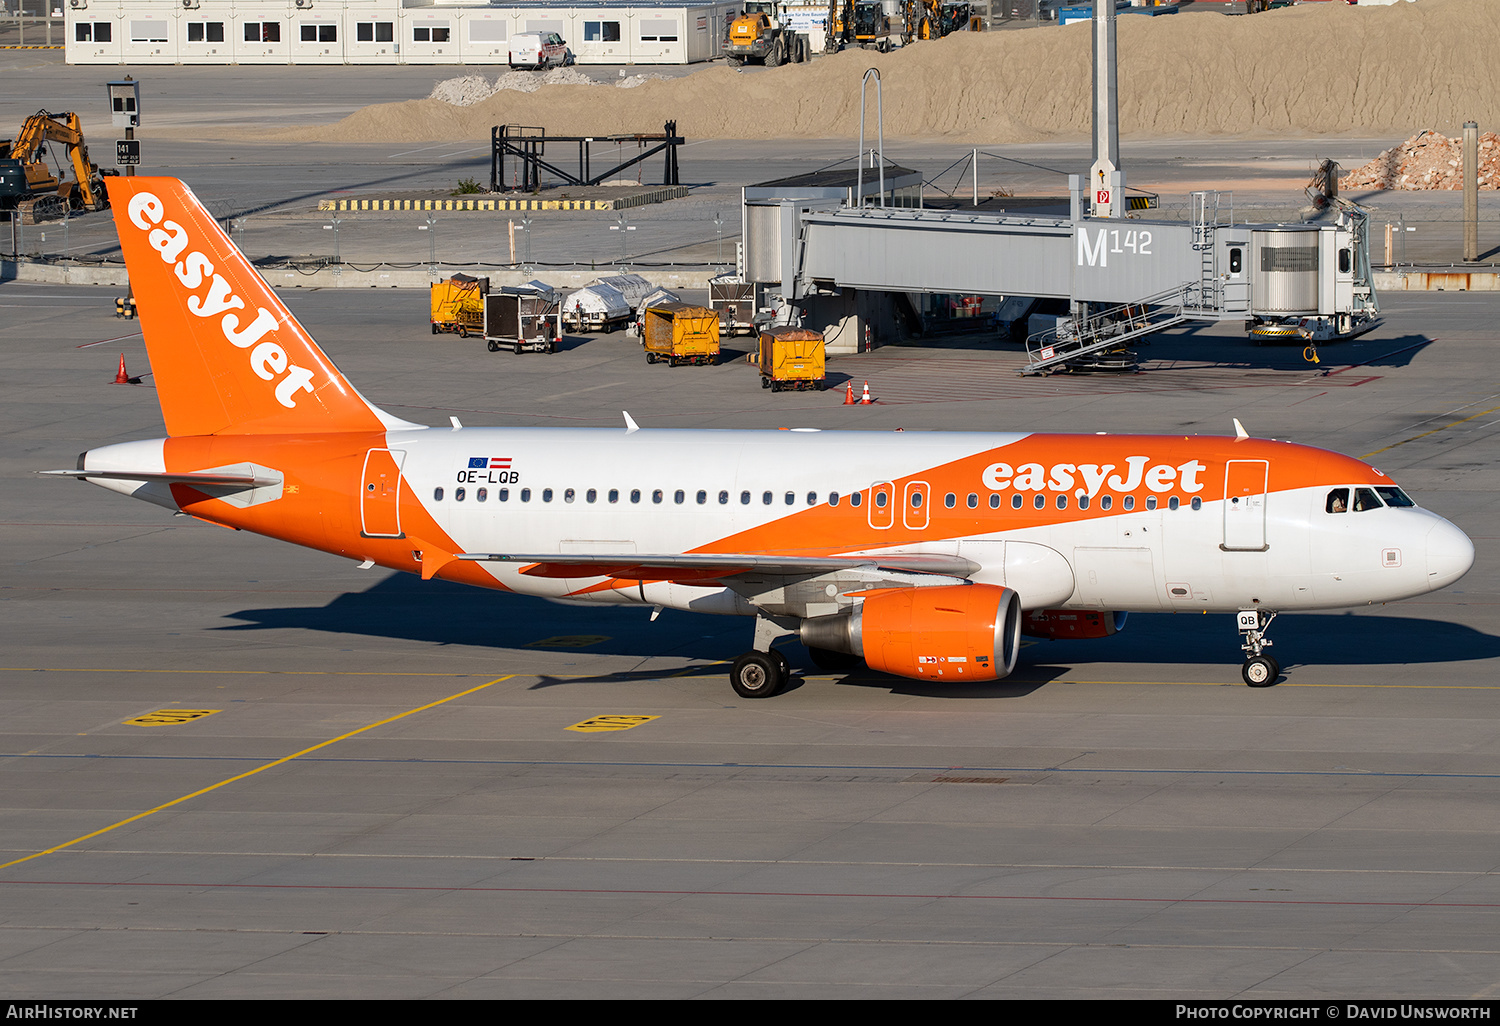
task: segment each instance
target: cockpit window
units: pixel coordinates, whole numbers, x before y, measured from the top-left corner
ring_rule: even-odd
[[[1395,508],[1414,507],[1417,506],[1401,488],[1394,486],[1378,486],[1375,490],[1386,505]]]
[[[1345,513],[1348,507],[1349,488],[1335,488],[1329,492],[1326,500],[1325,509],[1327,513]]]
[[[1356,513],[1380,508],[1382,504],[1373,489],[1361,487],[1355,490],[1354,503],[1353,508]]]

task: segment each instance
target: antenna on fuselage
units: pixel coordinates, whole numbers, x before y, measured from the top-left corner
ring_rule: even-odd
[[[627,434],[632,433],[639,430],[639,426],[627,411],[622,411],[623,416],[626,423],[626,428]]]
[[[1232,418],[1236,434],[1236,439],[1246,439],[1250,437],[1238,418]]]

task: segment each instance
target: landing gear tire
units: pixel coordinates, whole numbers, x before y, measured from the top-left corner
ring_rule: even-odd
[[[1278,681],[1280,674],[1280,667],[1276,660],[1268,656],[1258,656],[1247,660],[1242,669],[1242,676],[1246,684],[1251,687],[1271,687]]]
[[[731,686],[740,697],[750,699],[772,697],[784,687],[788,677],[786,659],[777,652],[750,651],[737,658],[731,670]]]

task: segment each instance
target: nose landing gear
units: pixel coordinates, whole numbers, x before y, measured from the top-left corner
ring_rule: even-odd
[[[1281,672],[1279,661],[1263,652],[1273,643],[1265,636],[1269,626],[1277,614],[1273,611],[1252,609],[1238,611],[1237,626],[1244,639],[1241,649],[1247,653],[1247,658],[1242,668],[1242,676],[1246,684],[1252,687],[1267,687],[1276,684]]]

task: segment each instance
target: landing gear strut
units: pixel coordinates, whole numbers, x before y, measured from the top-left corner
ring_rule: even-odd
[[[1262,653],[1273,643],[1265,636],[1270,624],[1277,615],[1274,611],[1252,609],[1239,611],[1237,621],[1238,628],[1244,639],[1241,649],[1247,653],[1247,658],[1242,668],[1242,676],[1246,684],[1252,687],[1266,687],[1274,685],[1278,681],[1281,671],[1278,661],[1273,657]]]
[[[795,632],[795,622],[787,622],[783,619],[759,615],[756,621],[754,648],[737,658],[732,667],[730,677],[732,687],[738,695],[744,698],[764,698],[773,696],[785,688],[790,678],[789,663],[783,654],[771,648],[772,641]]]

